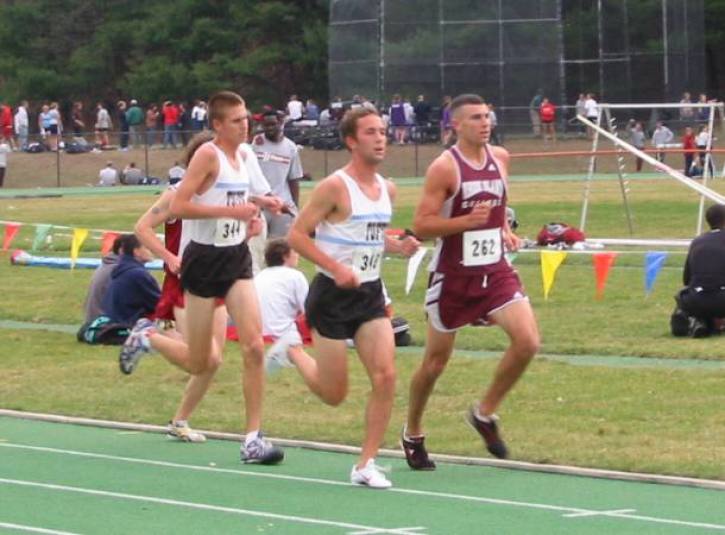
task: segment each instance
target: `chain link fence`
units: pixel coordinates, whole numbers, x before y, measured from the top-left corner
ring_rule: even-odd
[[[440,102],[445,95],[476,92],[497,106],[502,125],[528,125],[530,102],[538,90],[559,105],[574,103],[580,93],[594,92],[601,102],[677,102],[685,91],[700,93],[705,83],[704,0],[481,0],[474,2],[467,0],[335,0],[331,3],[329,35],[329,93],[346,99],[358,93],[380,102],[388,102],[397,92],[412,99],[422,93],[432,102]]]

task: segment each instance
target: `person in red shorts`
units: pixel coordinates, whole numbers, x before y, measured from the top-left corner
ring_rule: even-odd
[[[436,247],[429,268],[430,276],[426,299],[428,327],[424,358],[411,380],[407,425],[403,429],[402,444],[409,467],[420,470],[432,470],[436,468],[425,448],[422,421],[426,404],[453,351],[457,330],[465,325],[496,324],[507,334],[511,342],[496,370],[492,381],[483,396],[467,413],[467,421],[483,438],[489,452],[499,458],[507,458],[508,450],[500,435],[495,413],[505,396],[520,377],[539,348],[539,335],[535,317],[517,274],[505,256],[506,250],[516,251],[521,241],[512,232],[506,217],[508,152],[504,148],[489,145],[490,128],[489,109],[478,95],[461,95],[451,103],[452,125],[459,141],[441,154],[428,168],[423,193],[414,217],[414,231],[420,238],[436,238]]]
[[[545,141],[550,139],[556,143],[555,117],[556,115],[556,107],[548,98],[544,97],[539,110],[542,127],[542,135]]]
[[[12,150],[16,150],[13,134],[14,130],[13,129],[14,120],[13,116],[12,109],[9,105],[0,102],[0,142],[5,141],[7,142]]]

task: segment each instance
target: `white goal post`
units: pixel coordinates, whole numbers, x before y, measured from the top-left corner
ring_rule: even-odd
[[[599,103],[596,123],[580,115],[576,118],[594,131],[592,143],[592,152],[585,181],[580,224],[580,230],[585,231],[593,177],[596,169],[597,151],[601,136],[611,140],[622,154],[618,154],[617,169],[619,183],[630,235],[634,235],[634,227],[628,197],[629,189],[628,178],[625,170],[623,154],[631,153],[682,183],[700,193],[700,203],[696,230],[696,234],[701,234],[704,210],[705,198],[725,205],[725,197],[706,186],[711,178],[713,129],[716,111],[720,113],[720,121],[725,125],[725,104],[721,102],[703,103],[619,104]],[[699,109],[708,108],[708,141],[705,150],[705,158],[702,181],[696,181],[673,169],[621,139],[617,127],[617,118],[613,116],[612,110],[673,109],[684,109],[682,108]]]

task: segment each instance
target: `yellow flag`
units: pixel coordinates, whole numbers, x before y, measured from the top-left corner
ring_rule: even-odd
[[[556,273],[559,267],[566,257],[567,253],[563,251],[541,251],[540,256],[544,295],[545,299],[548,299],[548,295],[553,285]]]
[[[70,253],[71,255],[71,264],[73,267],[77,258],[78,258],[79,252],[82,246],[88,235],[88,229],[80,228],[73,228],[73,234]]]

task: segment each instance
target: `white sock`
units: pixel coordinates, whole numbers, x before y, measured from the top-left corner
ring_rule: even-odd
[[[424,437],[425,436],[424,434],[414,435],[410,435],[407,430],[407,426],[408,425],[404,426],[403,434],[403,438],[407,440],[414,439],[420,439]]]
[[[187,420],[172,420],[172,424],[177,427],[186,427],[188,424]]]
[[[254,430],[256,431],[251,431],[246,434],[244,442],[245,446],[249,445],[251,442],[258,438],[259,434],[259,430]]]

